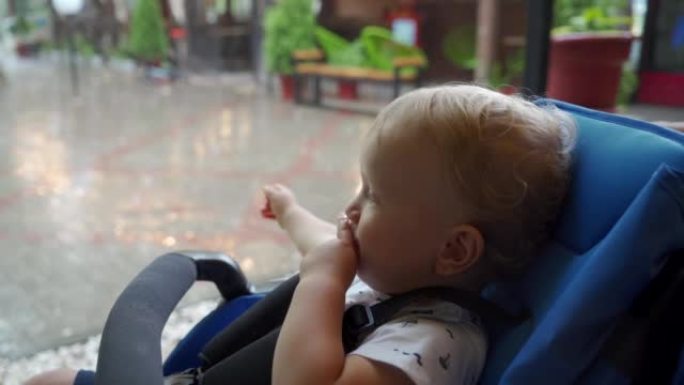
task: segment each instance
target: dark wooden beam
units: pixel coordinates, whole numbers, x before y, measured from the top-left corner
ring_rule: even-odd
[[[499,16],[500,0],[481,0],[477,2],[477,32],[476,57],[478,64],[475,70],[475,81],[479,83],[486,84],[491,74],[493,64],[496,59],[499,39]]]
[[[528,11],[526,38],[526,63],[523,84],[524,92],[533,95],[541,96],[545,94],[549,59],[550,37],[553,15],[553,0],[527,0]]]
[[[641,41],[641,51],[639,67],[639,71],[647,71],[653,69],[654,50],[657,26],[658,13],[660,2],[659,0],[649,0],[648,3]]]

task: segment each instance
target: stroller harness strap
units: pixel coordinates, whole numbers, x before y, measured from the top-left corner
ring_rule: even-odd
[[[401,295],[395,296],[371,306],[358,304],[352,306],[345,311],[343,322],[343,340],[345,353],[349,353],[357,347],[362,337],[367,335],[379,327],[393,319],[402,309],[419,299],[431,298],[453,303],[479,316],[488,328],[500,325],[514,325],[525,320],[530,316],[526,312],[519,315],[512,315],[497,305],[473,293],[464,290],[442,287],[428,287],[414,290]]]
[[[226,379],[241,378],[237,383],[270,384],[270,370],[280,328],[298,282],[298,276],[293,276],[272,291],[208,343],[201,354],[204,362],[198,382],[205,385],[223,384]],[[486,325],[517,322],[525,318],[511,315],[496,305],[472,293],[461,290],[434,287],[420,289],[396,296],[371,306],[353,305],[344,312],[342,336],[345,353],[349,353],[357,347],[361,338],[394,318],[400,310],[420,298],[433,298],[456,304],[478,315]]]

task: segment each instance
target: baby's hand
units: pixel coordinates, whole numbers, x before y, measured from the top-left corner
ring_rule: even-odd
[[[296,204],[296,199],[293,192],[288,188],[280,184],[264,185],[263,190],[266,200],[265,206],[261,211],[264,217],[277,220],[282,227],[282,219],[286,211]]]
[[[356,274],[358,263],[358,258],[352,232],[351,224],[348,219],[340,222],[338,229],[338,239],[334,239],[317,246],[308,253],[302,261],[300,269],[300,278],[305,279],[312,276],[319,275],[329,279],[338,279],[340,284],[349,287]]]

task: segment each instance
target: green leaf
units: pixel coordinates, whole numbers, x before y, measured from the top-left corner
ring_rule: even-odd
[[[385,70],[391,70],[393,67],[393,59],[399,57],[411,57],[416,56],[421,57],[427,64],[427,59],[425,54],[420,48],[408,45],[395,41],[390,30],[376,26],[367,26],[362,30],[360,38],[368,59],[369,65],[373,68]],[[416,72],[414,68],[405,68],[402,73],[409,73]]]
[[[476,34],[475,27],[470,25],[455,28],[449,31],[442,42],[442,51],[445,57],[453,64],[458,67],[469,70],[473,70],[477,67],[476,50]]]
[[[629,30],[632,21],[631,18],[627,16],[630,5],[629,0],[555,0],[554,15],[554,34],[573,32],[606,31],[609,30]]]
[[[264,27],[265,31],[264,47],[267,67],[272,72],[287,74],[293,71],[291,55],[294,51],[300,49],[314,48],[314,39],[315,21],[311,0],[281,0],[266,10]]]
[[[139,59],[152,61],[157,60],[165,60],[168,56],[170,47],[167,32],[165,28],[163,17],[157,0],[139,0],[134,11],[132,19],[130,37],[127,51],[133,56]]]

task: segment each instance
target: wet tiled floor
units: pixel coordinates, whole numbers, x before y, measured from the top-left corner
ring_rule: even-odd
[[[261,286],[296,269],[298,256],[276,224],[261,218],[258,211],[263,203],[260,186],[277,181],[290,185],[303,203],[325,218],[333,219],[358,185],[356,160],[359,138],[372,119],[368,116],[297,107],[266,94],[247,74],[188,79],[171,85],[149,84],[134,72],[94,67],[82,68],[80,98],[72,98],[64,63],[49,60],[12,66],[8,71],[8,83],[0,87],[0,197],[0,357],[15,357],[98,332],[110,307],[126,283],[153,257],[175,249],[207,249],[223,251],[237,259],[252,282]],[[214,288],[197,284],[185,300],[192,301],[216,295]]]

